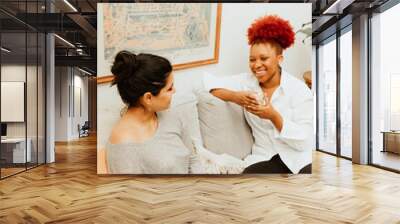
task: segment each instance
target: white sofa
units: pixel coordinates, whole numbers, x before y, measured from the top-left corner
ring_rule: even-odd
[[[187,147],[192,147],[192,138],[196,138],[200,140],[205,148],[217,154],[221,154],[225,153],[239,159],[243,159],[251,153],[251,149],[254,141],[252,135],[251,130],[246,121],[244,116],[243,109],[239,106],[232,103],[222,101],[204,90],[194,92],[194,96],[190,94],[184,96],[180,95],[175,95],[170,109],[164,112],[172,115],[177,114],[183,114],[184,118],[178,118],[188,125],[190,130],[181,137]],[[171,122],[176,122],[177,119],[171,118]]]

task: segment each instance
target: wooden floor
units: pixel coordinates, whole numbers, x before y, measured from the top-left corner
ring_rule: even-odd
[[[376,150],[373,155],[373,163],[379,165],[393,169],[398,170],[400,170],[400,154],[398,154],[390,152],[383,152]]]
[[[36,168],[37,164],[29,164],[28,162],[27,167],[25,167],[25,164],[18,164],[18,167],[8,167],[6,168],[2,167],[1,170],[1,178],[5,178],[12,175],[25,171],[28,169]]]
[[[374,223],[400,223],[400,175],[368,166],[352,165],[350,161],[341,159],[318,152],[314,154],[313,174],[288,176],[283,175],[211,177],[201,176],[182,177],[172,176],[155,177],[121,176],[97,176],[96,171],[96,139],[92,137],[81,141],[57,145],[56,163],[40,167],[0,181],[0,223],[185,223]]]
[[[1,168],[1,176],[2,178],[5,177],[21,172],[26,170],[25,166],[24,168],[3,168],[5,167]]]

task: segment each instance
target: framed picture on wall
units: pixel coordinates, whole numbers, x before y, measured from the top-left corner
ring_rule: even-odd
[[[223,3],[223,17],[218,15],[219,4],[192,3],[188,4],[149,4],[134,3],[125,5],[113,4],[102,4],[99,11],[98,34],[98,72],[101,83],[97,83],[97,171],[99,175],[130,174],[166,174],[170,175],[205,174],[242,174],[311,173],[312,151],[315,146],[313,128],[313,95],[302,79],[302,73],[311,69],[311,42],[302,42],[304,33],[295,31],[311,21],[311,3],[301,3],[294,8],[289,4],[235,4]],[[218,88],[235,100],[250,93],[255,100],[250,105],[238,105],[215,96],[210,90]],[[273,104],[267,106],[272,95],[266,95],[263,87],[279,79],[285,94],[281,94]],[[209,66],[193,67],[218,60],[218,39],[217,31],[219,18],[224,26],[221,30],[220,40],[221,44],[219,62]],[[273,122],[271,113],[282,119]],[[173,71],[174,67],[187,70]],[[109,20],[117,14],[119,19]],[[279,105],[277,110],[272,110],[274,105]]]
[[[110,82],[113,78],[108,71],[111,64],[116,54],[122,50],[126,50],[137,53],[150,53],[162,56],[170,60],[173,65],[174,70],[189,68],[209,64],[218,63],[221,16],[222,7],[220,3],[195,4],[191,3],[146,4],[114,3],[103,3],[98,5],[98,61],[102,61],[99,66],[107,66],[109,67],[98,68],[98,83]]]
[[[25,117],[24,115],[25,111],[25,82],[15,81],[7,82],[9,81],[2,81],[1,84],[1,122],[25,122]]]

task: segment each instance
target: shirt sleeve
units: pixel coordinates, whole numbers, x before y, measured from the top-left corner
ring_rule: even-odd
[[[237,91],[243,90],[243,84],[247,82],[248,77],[248,73],[242,73],[230,76],[226,76],[218,77],[214,75],[209,73],[205,73],[203,77],[203,82],[205,89],[209,92],[213,89],[223,88],[226,89]]]
[[[275,129],[275,137],[283,141],[290,146],[296,150],[301,151],[308,150],[313,147],[314,142],[313,135],[314,110],[313,97],[310,91],[308,89],[296,94],[296,99],[298,99],[291,108],[287,108],[292,112],[285,115],[282,113],[280,113],[283,119],[283,124],[281,132]],[[287,115],[291,113],[291,116]]]

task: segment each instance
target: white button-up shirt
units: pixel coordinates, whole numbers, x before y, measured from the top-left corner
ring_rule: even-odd
[[[309,88],[302,82],[288,73],[282,70],[281,76],[280,85],[274,92],[270,101],[273,106],[280,114],[283,119],[283,125],[280,133],[270,120],[261,118],[245,110],[244,111],[246,120],[251,128],[254,138],[254,144],[252,148],[252,154],[245,158],[247,165],[262,161],[269,160],[278,153],[282,160],[293,173],[297,173],[305,166],[312,163],[312,150],[314,146],[313,127],[313,96]],[[210,74],[205,74],[203,81],[207,91],[218,88],[222,88],[239,91],[254,91],[260,93],[262,90],[257,79],[254,75],[246,73],[231,76],[217,77]]]

